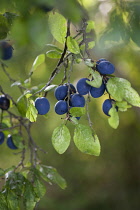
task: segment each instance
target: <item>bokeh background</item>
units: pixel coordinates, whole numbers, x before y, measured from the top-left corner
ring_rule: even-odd
[[[102,103],[107,97],[107,94],[98,99],[92,99],[90,105],[89,109],[95,130],[100,140],[101,146],[101,155],[97,157],[82,154],[74,145],[73,140],[67,151],[62,155],[57,154],[52,145],[51,140],[52,131],[61,123],[61,117],[54,113],[54,106],[56,102],[53,91],[47,94],[51,104],[51,108],[47,119],[43,117],[38,116],[37,122],[32,126],[32,134],[36,143],[47,151],[47,155],[40,153],[40,158],[44,164],[54,166],[62,176],[66,179],[68,186],[65,190],[61,190],[58,186],[46,184],[47,191],[46,195],[41,200],[36,209],[39,210],[99,210],[140,210],[140,109],[134,107],[125,112],[120,112],[120,124],[117,130],[112,129],[108,124],[108,118],[101,111]],[[115,75],[129,80],[134,88],[140,93],[140,1],[104,0],[81,0],[80,2],[84,7],[87,12],[90,19],[94,21],[93,39],[95,42],[95,46],[91,51],[92,59],[96,60],[103,57],[112,62],[116,67]],[[37,55],[48,50],[46,44],[51,43],[56,44],[61,47],[63,47],[52,38],[49,30],[47,20],[49,14],[34,10],[34,3],[39,4],[39,2],[46,3],[47,1],[7,1],[1,0],[1,13],[8,12],[18,13],[21,17],[13,23],[8,37],[13,44],[14,48],[14,54],[12,59],[6,62],[9,74],[17,80],[21,79],[23,81],[27,78],[33,62]],[[63,2],[62,0],[53,1],[56,9],[60,12],[67,18],[72,18],[76,25],[80,19],[81,11],[79,4],[75,4],[75,0]],[[36,86],[47,82],[49,76],[57,63],[57,60],[46,58],[45,64],[40,65],[34,73],[32,77],[32,86]],[[0,167],[5,168],[18,163],[20,159],[20,155],[14,155],[12,151],[4,143],[0,149]],[[0,68],[0,83],[5,91],[13,96],[16,101],[20,94],[15,86],[11,88],[11,83]],[[71,79],[71,81],[74,85],[79,79],[88,75],[86,65],[82,64],[75,64]],[[62,72],[54,79],[54,84],[59,84],[62,77]],[[87,124],[87,118],[83,116],[80,120],[82,124]],[[74,127],[68,124],[72,135]]]

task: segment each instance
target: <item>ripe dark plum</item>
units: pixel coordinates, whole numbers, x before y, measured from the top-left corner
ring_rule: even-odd
[[[99,73],[100,72],[102,74],[113,74],[115,70],[115,68],[113,64],[108,61],[101,61],[96,67]]]
[[[72,107],[84,107],[85,105],[85,99],[82,95],[78,94],[74,94],[71,96],[70,103]]]
[[[61,100],[59,101],[55,104],[55,111],[58,115],[62,115],[68,112],[68,105],[66,101]]]
[[[91,88],[91,86],[85,82],[88,80],[89,82],[90,80],[86,78],[83,78],[81,79],[77,82],[77,90],[79,94],[84,95],[88,94]]]
[[[0,132],[0,146],[4,141],[5,136],[3,132]]]
[[[91,87],[90,92],[91,96],[95,98],[97,98],[103,95],[105,91],[106,87],[104,83],[102,81],[102,84],[99,88]]]
[[[73,84],[70,83],[70,94],[72,94],[76,93],[76,90]]]
[[[0,58],[4,60],[7,60],[11,58],[13,53],[13,48],[9,43],[5,41],[1,41],[0,44]]]
[[[0,98],[0,108],[3,110],[8,110],[8,109],[10,106],[10,101],[5,95],[1,95]]]
[[[66,98],[68,91],[68,86],[66,85],[62,85],[58,86],[55,90],[54,94],[57,100],[64,100]]]
[[[109,113],[109,111],[112,107],[112,104],[116,101],[113,99],[107,99],[103,102],[102,109],[103,111],[107,116],[111,116],[107,113]],[[118,107],[116,107],[117,112],[118,111]]]
[[[47,112],[48,114],[48,112],[50,108],[50,104],[47,98],[43,97],[38,97],[35,101],[35,106],[38,112],[38,114],[43,115],[45,115]]]
[[[14,143],[11,135],[9,133],[7,140],[7,146],[11,149],[18,149]]]

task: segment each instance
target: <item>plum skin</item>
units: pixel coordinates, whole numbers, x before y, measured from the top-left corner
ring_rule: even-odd
[[[79,94],[84,95],[88,94],[90,90],[91,86],[87,83],[85,82],[87,81],[91,81],[87,78],[81,78],[77,83],[77,90]]]
[[[0,98],[0,108],[3,110],[8,110],[10,106],[10,101],[5,95],[1,95]]]
[[[97,98],[103,95],[105,91],[106,87],[104,83],[102,81],[102,84],[99,88],[91,87],[90,92],[91,96],[95,98]]]
[[[104,61],[108,61],[104,58],[102,58],[97,61],[96,62],[97,66],[100,62]]]
[[[9,134],[7,140],[7,146],[11,149],[18,149],[14,143],[12,137],[13,136]]]
[[[60,100],[55,104],[55,108],[54,108],[56,113],[59,115],[62,115],[68,112],[68,105],[66,101]]]
[[[84,107],[85,105],[85,99],[82,95],[78,94],[73,94],[71,97],[70,101],[70,105],[73,107]]]
[[[5,136],[3,132],[0,132],[0,146],[4,141]]]
[[[55,90],[54,94],[57,100],[64,100],[66,98],[68,91],[68,86],[64,85],[60,85],[62,86],[58,86]]]
[[[107,113],[109,113],[109,111],[112,107],[112,104],[116,101],[113,99],[107,99],[103,102],[102,107],[102,109],[104,113],[108,116],[111,116]],[[116,109],[118,112],[118,108],[116,105]]]
[[[43,97],[38,97],[35,101],[35,108],[37,109],[38,113],[38,114],[43,115],[45,115],[47,112],[48,114],[48,112],[50,109],[50,104],[47,98]]]
[[[96,67],[98,72],[100,72],[102,74],[113,74],[115,70],[115,68],[113,64],[108,61],[101,61]]]
[[[13,52],[13,48],[9,43],[5,41],[1,41],[0,44],[0,55],[1,59],[6,60],[10,59],[12,56]]]

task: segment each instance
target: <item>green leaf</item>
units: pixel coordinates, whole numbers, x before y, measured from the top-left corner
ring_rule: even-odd
[[[29,102],[28,108],[26,113],[26,117],[32,122],[35,122],[36,121],[38,112],[34,105],[34,101],[33,100],[29,100],[28,104]]]
[[[47,176],[47,174],[43,167],[41,165],[37,165],[37,167],[38,173],[39,173],[41,178],[45,181],[50,183],[50,180]]]
[[[54,13],[50,13],[48,22],[49,24],[50,29],[53,36],[57,41],[63,44],[65,41],[66,33],[67,29],[66,24],[67,26],[67,22],[65,18],[60,14],[56,12],[55,11],[55,15]]]
[[[67,43],[68,49],[69,51],[75,54],[80,54],[80,49],[77,41],[70,36],[67,38]]]
[[[43,63],[44,63],[45,59],[45,55],[43,54],[41,54],[37,56],[33,63],[31,70],[31,72],[35,71],[37,67]]]
[[[2,193],[0,193],[0,209],[3,210],[9,210],[8,205],[7,207],[7,203],[6,196]]]
[[[46,45],[50,47],[56,51],[57,51],[61,53],[64,52],[62,50],[55,45],[51,44],[48,44]]]
[[[74,133],[74,142],[76,146],[81,152],[91,155],[99,156],[100,152],[100,145],[99,140],[97,136],[98,135],[93,135],[91,128],[89,126],[81,125],[83,124],[80,124],[76,125]]]
[[[124,99],[129,103],[134,106],[140,107],[140,97],[136,90],[135,90],[131,87],[127,88],[129,89],[125,89]]]
[[[111,109],[109,111],[110,118],[109,116],[108,120],[109,124],[112,128],[117,129],[117,128],[119,125],[119,118],[118,111],[116,109],[115,104],[113,104]]]
[[[57,59],[61,58],[61,53],[55,50],[49,50],[51,51],[47,51],[46,54],[47,57]]]
[[[57,85],[48,85],[50,86],[46,87],[44,91],[48,92],[49,91],[55,88]]]
[[[90,41],[92,42],[88,42],[88,49],[92,49],[95,45],[95,41]]]
[[[23,195],[24,202],[25,210],[33,210],[36,204],[36,197],[33,186],[32,185],[29,181],[26,181],[25,187],[25,191]]]
[[[19,205],[19,199],[15,192],[12,190],[8,190],[7,197],[8,208],[11,210],[20,210]]]
[[[39,177],[36,177],[34,180],[34,191],[39,199],[43,197],[44,196],[46,192],[46,188],[43,183],[39,180]]]
[[[91,20],[87,21],[86,33],[87,32],[88,33],[92,30],[94,29],[95,25],[94,21]]]
[[[70,110],[70,114],[75,117],[80,117],[84,115],[85,115],[86,111],[85,107],[72,107]]]
[[[86,80],[86,84],[87,83],[92,86],[96,88],[99,88],[102,84],[102,77],[99,72],[95,71],[94,71],[91,69],[89,69],[90,73],[93,77],[93,80],[91,81]]]
[[[4,17],[1,13],[0,15],[0,39],[5,39],[10,28],[7,20],[6,17]],[[0,53],[1,55],[1,51]]]
[[[18,134],[13,134],[12,137],[12,139],[15,145],[18,149],[22,149],[26,147],[24,146],[23,141],[23,137]]]
[[[116,101],[123,101],[123,99],[127,101],[129,103],[134,106],[136,106],[140,107],[140,97],[136,90],[135,90],[131,87],[131,83],[125,79],[116,77],[114,78],[110,78],[108,82],[107,83],[107,89],[108,91],[111,95]]]
[[[85,61],[84,61],[87,66],[90,67],[94,67],[95,63],[90,59],[85,59]]]
[[[63,154],[67,149],[70,143],[71,136],[70,135],[69,129],[63,124],[58,127],[54,129],[52,136],[52,142],[53,146],[55,149],[59,154]]]
[[[127,111],[127,109],[133,107],[130,105],[128,105],[126,101],[124,101],[118,102],[118,101],[114,104],[117,106],[119,111]]]
[[[65,189],[67,186],[67,184],[64,178],[58,173],[56,169],[50,166],[48,166],[42,165],[42,166],[46,172],[48,179],[52,182],[56,184],[63,189]]]
[[[5,175],[5,171],[1,168],[0,169],[0,177]]]
[[[25,117],[26,115],[27,105],[27,101],[25,96],[22,96],[22,98],[21,96],[17,102],[17,108],[22,117]]]

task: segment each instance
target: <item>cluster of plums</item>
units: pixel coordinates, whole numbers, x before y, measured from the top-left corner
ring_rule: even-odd
[[[84,107],[85,105],[85,100],[84,95],[89,94],[94,98],[98,98],[102,96],[103,95],[106,90],[107,92],[106,84],[109,78],[108,75],[114,73],[115,69],[114,65],[105,59],[101,57],[96,63],[96,71],[98,71],[103,77],[102,83],[100,87],[98,88],[93,87],[87,83],[87,81],[91,81],[87,78],[82,78],[77,82],[76,87],[76,89],[72,84],[67,83],[59,86],[55,89],[54,94],[57,100],[58,100],[56,104],[55,105],[55,111],[58,115],[62,115],[68,113],[71,108],[74,107]],[[35,99],[35,106],[38,111],[38,114],[42,115],[47,114],[50,108],[50,104],[47,98],[43,97],[42,97]],[[102,108],[103,112],[107,115],[109,116],[109,110],[111,109],[112,105],[112,104],[116,102],[112,99],[106,99],[103,103]],[[117,111],[117,106],[116,109]]]
[[[10,106],[10,101],[5,95],[1,95],[0,98],[0,109],[3,110],[8,110]],[[13,149],[17,149],[17,148],[14,143],[12,137],[12,136],[10,133],[7,138],[7,144],[9,148]],[[4,142],[5,136],[3,132],[0,132],[0,145]]]

